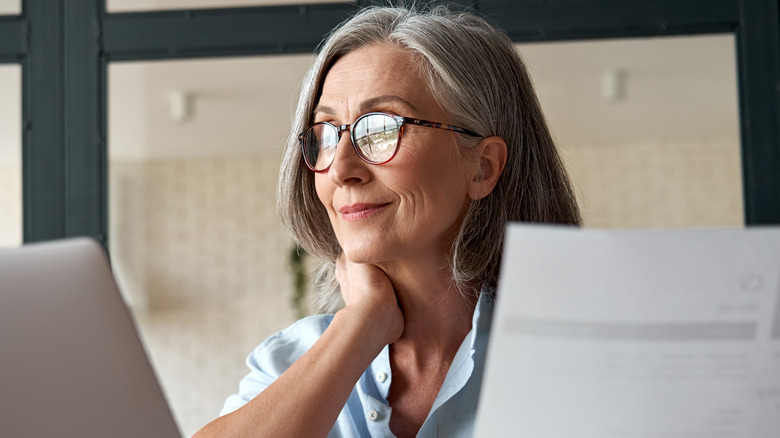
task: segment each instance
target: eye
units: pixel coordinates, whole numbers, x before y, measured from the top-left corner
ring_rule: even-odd
[[[321,123],[327,122],[337,126],[340,124],[331,118],[327,117],[322,117],[320,118],[314,118],[312,124]]]
[[[327,122],[338,126],[339,124],[338,120],[336,120],[335,114],[328,111],[315,111],[312,116],[311,120],[312,120],[311,124],[318,123]]]
[[[378,107],[380,108],[373,109],[369,111],[366,111],[366,113],[381,113],[393,115],[399,115],[399,112],[390,108],[384,107]]]

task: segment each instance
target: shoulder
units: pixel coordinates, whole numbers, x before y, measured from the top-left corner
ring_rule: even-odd
[[[280,375],[309,349],[316,342],[332,321],[334,315],[314,315],[299,320],[286,328],[272,335],[253,350],[247,359],[247,363],[251,369],[261,369],[267,374],[274,376]]]
[[[333,315],[316,315],[299,320],[283,330],[272,335],[252,351],[245,362],[251,371],[239,382],[239,392],[227,398],[220,415],[224,415],[234,411],[244,405],[270,385],[310,348],[327,328],[333,319]]]

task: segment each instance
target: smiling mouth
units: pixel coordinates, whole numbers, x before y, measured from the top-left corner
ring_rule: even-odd
[[[357,203],[355,204],[349,205],[342,207],[338,210],[344,220],[351,221],[362,219],[382,210],[385,207],[389,205],[389,203]]]

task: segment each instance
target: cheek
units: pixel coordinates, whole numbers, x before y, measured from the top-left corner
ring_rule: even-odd
[[[415,222],[423,221],[428,222],[448,221],[454,216],[459,215],[468,196],[467,176],[464,170],[457,167],[451,162],[439,162],[424,166],[416,166],[407,169],[402,178],[395,179],[394,183],[402,190],[397,191],[404,200],[411,210],[406,212],[412,216],[409,220]],[[447,170],[446,166],[453,166]]]
[[[436,198],[429,200],[435,203],[437,201],[444,202],[451,199],[459,199],[467,195],[469,174],[463,162],[450,154],[446,154],[420,163],[414,167],[413,171],[418,181],[420,181],[423,191],[427,196]]]
[[[328,212],[329,216],[331,215],[331,209],[333,193],[333,189],[332,184],[329,183],[326,173],[319,173],[314,176],[315,190],[318,198],[321,204],[325,207]]]
[[[314,179],[314,184],[316,193],[321,202],[323,201],[323,198],[326,194],[326,182],[322,174],[315,174]]]

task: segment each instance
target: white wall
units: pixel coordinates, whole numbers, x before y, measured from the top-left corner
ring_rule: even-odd
[[[21,134],[22,130],[21,121],[21,68],[17,65],[0,65],[0,247],[20,245],[22,241],[22,233]]]
[[[145,343],[182,430],[188,435],[216,416],[225,398],[237,389],[237,381],[245,374],[244,357],[265,337],[293,322],[292,283],[286,259],[292,246],[275,212],[275,195],[281,150],[290,128],[290,116],[301,78],[310,62],[311,55],[297,56],[122,64],[109,67],[110,247],[121,287],[137,318]],[[177,89],[193,95],[191,119],[178,122],[171,118],[168,95]]]
[[[292,4],[296,5],[301,4],[300,0],[106,0],[106,5],[109,12],[137,11],[161,9],[193,9],[202,8],[254,6],[263,6]],[[338,3],[340,0],[308,0],[304,2],[308,4],[315,3]]]
[[[116,216],[111,234],[112,253],[120,284],[134,309],[144,340],[175,414],[183,430],[189,435],[216,415],[225,397],[236,390],[238,380],[246,371],[243,359],[261,340],[293,321],[291,278],[288,274],[287,258],[291,245],[273,209],[279,155],[271,153],[252,156],[223,158],[182,158],[125,163],[113,162],[110,169],[112,213]]]
[[[21,0],[0,0],[0,14],[6,14],[10,15],[13,14],[21,14]]]

